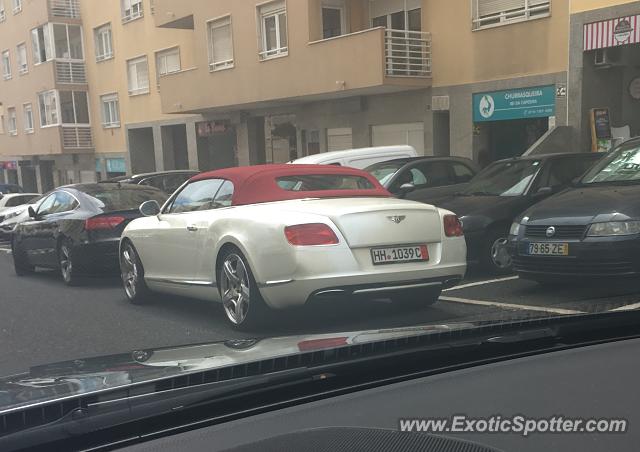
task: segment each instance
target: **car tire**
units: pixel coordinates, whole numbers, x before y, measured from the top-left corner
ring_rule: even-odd
[[[399,292],[391,297],[392,301],[399,306],[412,308],[412,309],[428,307],[436,303],[441,295],[442,289],[438,288],[438,289],[429,288],[427,289],[412,289]]]
[[[15,238],[12,242],[12,254],[15,272],[17,276],[25,276],[31,274],[35,272],[35,266],[29,264],[26,254],[20,247],[16,242]]]
[[[482,267],[487,270],[492,274],[501,275],[512,273],[512,260],[507,247],[508,243],[508,234],[506,230],[494,230],[487,235],[481,250],[482,254],[480,259]]]
[[[219,259],[220,264],[218,270],[218,286],[226,319],[234,329],[246,331],[255,329],[265,324],[270,314],[270,310],[261,295],[247,260],[240,250],[234,247],[227,247]]]
[[[76,286],[80,284],[80,280],[76,266],[74,265],[73,244],[70,239],[63,239],[58,246],[58,263],[63,282],[68,286]]]
[[[123,243],[119,254],[120,270],[123,287],[128,301],[133,304],[138,305],[148,302],[149,298],[150,292],[144,278],[144,269],[138,254],[135,248],[131,242],[127,240]]]

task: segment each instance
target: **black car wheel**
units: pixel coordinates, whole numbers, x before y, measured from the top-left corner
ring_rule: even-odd
[[[512,259],[509,253],[507,234],[505,231],[494,231],[487,235],[482,251],[481,262],[484,268],[495,274],[509,274],[512,270]]]
[[[12,242],[12,254],[15,272],[17,276],[24,276],[32,273],[35,271],[35,267],[29,263],[25,252],[19,245],[14,238]]]
[[[148,300],[149,290],[144,279],[144,270],[137,252],[131,242],[125,241],[121,247],[120,256],[120,264],[122,283],[128,300],[133,304],[143,304]]]
[[[261,295],[246,259],[238,249],[230,247],[225,250],[220,260],[221,264],[218,270],[218,282],[224,310],[228,321],[235,328],[241,330],[250,330],[264,324],[269,314],[269,309]]]
[[[76,267],[74,265],[73,249],[72,242],[65,238],[60,244],[58,250],[58,259],[61,275],[65,284],[69,286],[74,286],[79,284],[79,280]]]
[[[413,309],[426,307],[435,304],[438,300],[441,294],[441,289],[436,289],[431,288],[427,289],[412,289],[399,292],[391,297],[392,301],[399,306],[405,306]]]

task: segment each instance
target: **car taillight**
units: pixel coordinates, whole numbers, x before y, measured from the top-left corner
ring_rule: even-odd
[[[90,218],[85,221],[85,230],[89,231],[94,230],[102,230],[113,229],[115,228],[125,221],[125,218],[121,216],[103,216],[101,217],[96,217]]]
[[[456,215],[445,215],[443,220],[444,224],[444,229],[446,237],[456,237],[463,236],[463,229],[462,224],[459,219]]]
[[[338,238],[331,228],[325,224],[303,224],[301,225],[297,225],[285,227],[285,236],[290,244],[298,246],[306,246],[327,245],[338,244],[339,242]]]

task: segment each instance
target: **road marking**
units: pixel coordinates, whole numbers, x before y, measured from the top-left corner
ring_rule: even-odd
[[[564,314],[568,315],[577,314],[582,314],[586,313],[582,311],[563,309],[559,308],[525,305],[477,300],[445,296],[441,296],[439,300],[474,305],[495,307],[533,311],[545,312],[557,314]]]
[[[456,286],[455,287],[443,290],[443,292],[461,289],[471,287],[489,284],[493,283],[509,281],[519,279],[519,276],[513,276],[509,277],[501,278],[496,279],[486,280],[469,283]]]
[[[627,305],[624,305],[620,307],[609,310],[609,312],[624,311],[635,310],[640,308],[640,301],[639,303],[635,303]]]

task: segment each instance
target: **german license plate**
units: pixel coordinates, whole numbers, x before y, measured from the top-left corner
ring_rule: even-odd
[[[531,255],[559,256],[567,256],[569,253],[569,243],[529,243],[528,248],[528,254]]]
[[[399,263],[409,262],[428,261],[429,257],[428,249],[426,245],[418,245],[414,246],[389,247],[381,248],[375,248],[371,249],[371,253],[373,264],[377,265]]]

